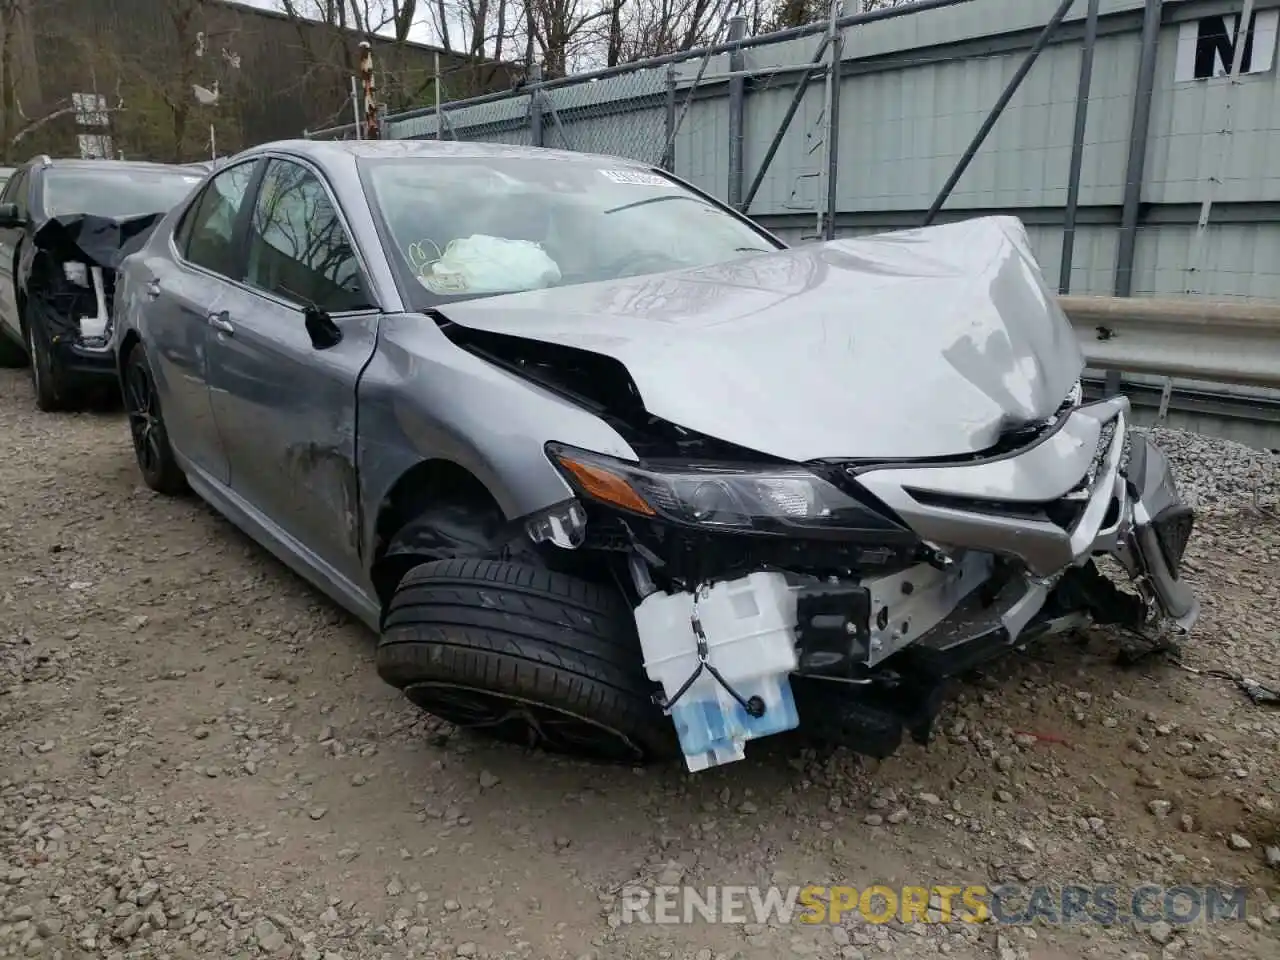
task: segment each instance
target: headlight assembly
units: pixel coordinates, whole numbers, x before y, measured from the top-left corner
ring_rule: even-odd
[[[809,534],[853,530],[901,531],[900,525],[806,468],[789,466],[647,462],[635,463],[550,443],[546,451],[573,488],[586,500],[606,504],[630,513],[691,526],[732,531],[770,533],[805,532]]]

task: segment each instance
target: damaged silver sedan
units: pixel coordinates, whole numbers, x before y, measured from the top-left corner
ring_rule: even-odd
[[[152,488],[175,494],[189,487],[380,635],[378,672],[419,707],[458,726],[526,745],[629,762],[680,754],[691,771],[743,758],[747,741],[795,728],[878,757],[894,752],[906,733],[925,743],[951,679],[1019,645],[1093,623],[1189,631],[1199,605],[1178,574],[1193,523],[1161,451],[1132,427],[1125,398],[1081,401],[1081,352],[1014,219],[997,218],[792,248],[667,172],[616,158],[481,144],[305,141],[265,145],[231,159],[123,265],[113,340],[140,469]]]

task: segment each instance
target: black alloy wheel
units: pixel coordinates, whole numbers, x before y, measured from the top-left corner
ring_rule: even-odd
[[[158,492],[173,495],[183,492],[187,486],[184,474],[177,463],[170,445],[161,412],[155,381],[142,344],[137,342],[133,347],[126,361],[122,377],[122,389],[136,460],[147,486]]]

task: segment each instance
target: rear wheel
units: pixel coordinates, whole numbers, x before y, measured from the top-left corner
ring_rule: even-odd
[[[125,361],[122,376],[122,390],[137,462],[145,483],[153,490],[168,495],[180,494],[187,489],[186,479],[174,456],[161,413],[158,392],[142,342],[133,345]]]
[[[453,724],[510,743],[605,761],[634,763],[670,757],[678,753],[671,725],[652,701],[653,685],[644,674],[641,651],[630,612],[617,591],[549,570],[498,561],[453,559],[426,563],[409,570],[391,598],[377,655],[378,674],[422,709]]]

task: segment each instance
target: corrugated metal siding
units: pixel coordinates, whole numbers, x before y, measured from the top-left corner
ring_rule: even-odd
[[[841,115],[839,151],[854,175],[841,178],[840,207],[873,210],[909,210],[926,209],[1017,66],[1013,58],[1000,57],[929,65],[914,69],[875,74],[843,84],[849,100]],[[989,138],[988,148],[978,155],[956,187],[950,202],[953,207],[1059,206],[1064,200],[1074,107],[1068,76],[1077,73],[1075,50],[1049,50],[1039,70],[1027,78]]]
[[[1239,224],[1209,227],[1202,243],[1201,267],[1193,273],[1187,266],[1194,262],[1192,251],[1194,228],[1180,225],[1147,226],[1143,228],[1135,262],[1134,295],[1183,295],[1189,289],[1215,299],[1280,299],[1280,224]]]
[[[1198,203],[1203,199],[1207,178],[1218,176],[1221,182],[1215,193],[1215,202],[1280,201],[1280,81],[1274,67],[1269,73],[1243,76],[1234,87],[1226,77],[1180,84],[1173,81],[1178,32],[1174,27],[1162,31],[1157,70],[1159,80],[1152,103],[1153,108],[1144,199],[1157,203]],[[1229,103],[1232,134],[1222,133]]]
[[[1217,0],[1166,0],[1157,69],[1133,289],[1135,294],[1198,294],[1280,300],[1280,209],[1257,205],[1280,202],[1280,74],[1275,70],[1243,78],[1233,89],[1226,79],[1174,84],[1179,21],[1239,11],[1240,4]],[[917,224],[1055,6],[1055,0],[975,0],[971,3],[847,29],[839,138],[839,207],[843,236]],[[1049,283],[1057,284],[1080,51],[1078,36],[1086,5],[1078,2],[1066,22],[1076,33],[1047,47],[950,198],[944,216],[998,210],[1022,215]],[[1118,229],[1139,56],[1143,0],[1103,0],[1081,179],[1081,208],[1071,279],[1073,293],[1110,294],[1114,286]],[[664,137],[667,69],[659,68],[550,91],[570,148],[658,162]],[[812,82],[749,213],[789,240],[811,236],[819,203],[823,82]],[[712,60],[675,140],[676,173],[722,197],[728,187],[729,123],[727,85],[714,79],[729,68],[724,56]],[[751,183],[791,98],[794,74],[763,75],[747,86],[743,186]],[[449,112],[459,136],[528,143],[528,97]],[[808,63],[819,41],[813,37],[747,50],[747,64],[758,69]],[[1217,217],[1197,244],[1194,219],[1215,175]],[[692,60],[676,67],[678,110],[702,64]],[[393,126],[394,135],[429,135],[435,124],[430,118]],[[561,146],[550,115],[543,120],[545,144]],[[1280,8],[1280,0],[1256,0],[1258,10]],[[1222,133],[1229,98],[1233,134]]]

